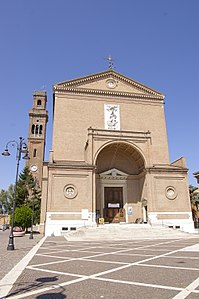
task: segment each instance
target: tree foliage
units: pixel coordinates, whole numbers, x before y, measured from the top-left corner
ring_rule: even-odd
[[[198,188],[193,186],[194,185],[189,185],[189,191],[191,204],[195,204],[197,201],[199,204],[199,193]]]
[[[28,167],[25,167],[23,171],[20,173],[19,178],[17,183],[16,194],[16,207],[20,207],[27,204],[30,200],[29,191],[34,185],[34,179]]]
[[[32,210],[27,206],[20,206],[22,207],[17,207],[15,211],[15,218],[14,216],[15,222],[15,226],[18,226],[23,228],[24,230],[30,227],[31,226]]]
[[[6,211],[6,206],[7,196],[6,191],[2,189],[0,193],[0,214],[4,214]]]
[[[39,223],[40,217],[40,209],[41,195],[41,191],[38,186],[36,179],[33,176],[28,167],[25,167],[23,171],[20,173],[18,181],[16,187],[16,201],[15,205],[16,209],[15,211],[22,207],[27,207],[32,211],[34,211],[34,224],[35,224]],[[7,191],[2,189],[0,192],[0,212],[4,210],[10,215],[12,211],[15,187],[14,185],[10,185]],[[17,225],[16,219],[14,219],[15,221],[15,225]],[[19,210],[18,214],[21,210],[20,210]]]
[[[10,214],[11,212],[12,207],[13,203],[14,193],[14,186],[11,184],[8,189],[7,191],[3,189],[0,192],[0,213],[5,214]]]
[[[28,167],[25,167],[22,173],[19,175],[19,179],[17,185],[17,196],[16,205],[17,207],[26,206],[30,208],[31,208],[34,213],[34,224],[39,223],[40,217],[40,209],[41,195],[41,191],[38,186],[36,180],[33,176]]]

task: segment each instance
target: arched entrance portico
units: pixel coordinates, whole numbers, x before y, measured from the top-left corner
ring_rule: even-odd
[[[96,204],[97,214],[105,219],[105,222],[112,222],[116,223],[121,222],[135,222],[136,219],[140,218],[146,222],[147,217],[146,212],[147,208],[145,199],[145,205],[143,205],[143,198],[146,198],[145,181],[145,162],[142,153],[132,145],[124,142],[111,142],[102,148],[97,157],[96,162]]]

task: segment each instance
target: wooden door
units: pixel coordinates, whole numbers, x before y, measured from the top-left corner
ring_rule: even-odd
[[[106,222],[120,222],[120,211],[123,210],[123,188],[121,187],[105,187],[104,190],[104,208],[105,206],[104,213],[104,217]]]

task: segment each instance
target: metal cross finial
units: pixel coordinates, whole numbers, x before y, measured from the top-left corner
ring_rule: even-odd
[[[111,55],[109,55],[108,58],[104,58],[109,62],[109,69],[113,69],[113,61],[114,61]]]

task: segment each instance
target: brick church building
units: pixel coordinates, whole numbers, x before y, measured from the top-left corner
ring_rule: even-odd
[[[157,91],[123,75],[111,69],[99,73],[55,84],[53,90],[53,121],[52,144],[48,162],[44,162],[45,139],[48,116],[46,109],[47,95],[42,91],[34,92],[33,106],[29,113],[29,125],[28,142],[30,154],[29,166],[34,176],[36,176],[42,190],[41,215],[40,229],[47,235],[62,235],[67,231],[83,226],[95,226],[99,217],[103,219],[105,223],[133,223],[137,221],[147,222],[152,225],[163,225],[180,227],[184,232],[193,230],[193,223],[189,195],[186,162],[183,157],[171,163],[169,157],[164,108],[164,95]]]

